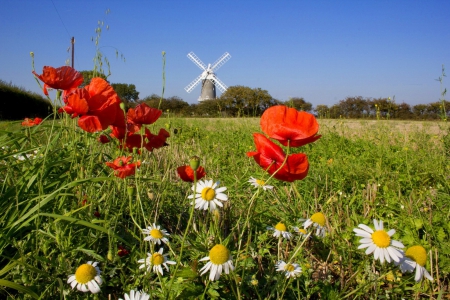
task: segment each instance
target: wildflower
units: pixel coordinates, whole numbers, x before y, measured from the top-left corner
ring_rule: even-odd
[[[72,68],[68,66],[63,66],[58,68],[54,68],[49,66],[43,66],[43,75],[39,75],[34,71],[31,72],[42,81],[44,82],[43,91],[45,95],[49,95],[47,89],[48,87],[56,89],[68,91],[72,90],[76,88],[83,83],[83,77],[81,73]]]
[[[79,127],[88,132],[94,132],[104,130],[109,126],[112,125],[120,127],[125,127],[125,119],[124,114],[120,107],[121,101],[117,94],[107,81],[98,77],[96,77],[91,80],[90,84],[81,89],[77,89],[75,90],[65,98],[66,105],[58,110],[61,112],[65,112],[69,114],[74,118],[80,116],[78,123]]]
[[[289,263],[285,263],[285,262],[281,260],[276,263],[276,271],[283,272],[285,273],[286,278],[290,278],[290,277],[294,278],[298,276],[302,271],[301,267],[298,264],[294,263],[293,264]]]
[[[427,258],[427,254],[425,249],[421,245],[417,245],[409,248],[405,252],[403,257],[398,264],[400,265],[400,269],[403,273],[406,272],[413,272],[415,268],[415,281],[417,282],[421,281],[424,276],[431,281],[433,281],[432,277],[425,268]]]
[[[264,111],[263,115],[261,116],[260,123],[262,131],[271,138],[277,140],[284,146],[299,147],[315,141],[321,137],[320,135],[316,135],[319,129],[319,125],[314,115],[303,111],[298,111],[294,108],[289,108],[282,105],[276,105],[278,106],[273,106]]]
[[[210,211],[214,211],[218,206],[223,208],[223,204],[219,201],[228,201],[228,196],[223,193],[228,188],[224,187],[217,188],[218,183],[214,183],[212,180],[208,180],[202,181],[198,181],[196,187],[195,184],[192,188],[193,192],[194,190],[194,195],[189,195],[188,198],[191,199],[195,199],[195,208],[202,210],[207,210],[209,206]]]
[[[125,293],[124,295],[125,299],[119,298],[119,300],[149,300],[151,296],[141,291],[137,291],[131,290],[129,295]]]
[[[265,191],[269,189],[273,189],[273,186],[269,185],[266,185],[264,181],[252,177],[247,181],[256,188],[262,187],[264,191]]]
[[[25,127],[30,127],[38,125],[42,122],[42,119],[38,117],[37,117],[34,119],[25,118],[23,122],[20,124]]]
[[[194,172],[192,168],[188,165],[184,166],[181,166],[177,168],[177,173],[178,175],[183,181],[188,182],[194,182]],[[204,168],[201,166],[199,166],[196,171],[197,175],[197,180],[199,180],[205,176],[206,174]]]
[[[368,255],[374,252],[374,256],[375,260],[379,259],[382,264],[384,261],[391,262],[391,259],[398,263],[403,258],[403,254],[401,252],[398,248],[403,248],[404,246],[402,243],[391,239],[392,235],[396,234],[394,229],[385,232],[383,225],[383,221],[373,220],[375,228],[375,231],[366,225],[362,224],[358,224],[358,228],[353,229],[357,236],[362,237],[360,241],[361,245],[357,248],[360,249],[367,248],[365,252]]]
[[[229,272],[235,270],[232,262],[232,258],[229,250],[224,246],[220,244],[216,244],[209,252],[209,256],[200,259],[200,261],[209,261],[200,271],[202,275],[209,271],[210,271],[209,279],[212,281],[219,279],[223,269],[226,274],[229,274]]]
[[[77,268],[75,274],[69,276],[67,283],[69,283],[73,290],[76,286],[79,291],[86,292],[90,291],[92,293],[96,293],[100,292],[100,286],[103,282],[100,276],[101,271],[97,266],[98,262],[89,261],[85,264],[83,264]]]
[[[117,254],[120,258],[121,257],[128,255],[130,253],[127,249],[122,246],[119,245],[118,248]]]
[[[154,273],[158,273],[162,275],[163,275],[163,271],[162,267],[163,265],[168,272],[169,270],[168,264],[172,265],[176,264],[176,262],[167,260],[167,255],[163,255],[163,248],[160,248],[159,251],[152,254],[151,253],[147,253],[148,257],[145,259],[141,259],[137,262],[142,264],[141,265],[138,269],[146,268],[146,272],[149,272],[152,268]]]
[[[158,120],[162,113],[162,111],[158,109],[150,107],[146,103],[141,103],[134,108],[130,108],[127,113],[127,121],[137,128],[133,131],[135,132],[139,130],[143,124],[152,124]]]
[[[163,236],[169,236],[169,235],[166,230],[162,229],[160,229],[160,226],[153,223],[153,226],[148,226],[147,229],[143,229],[142,232],[147,235],[144,239],[145,241],[149,241],[159,245],[161,244],[161,241],[167,244],[168,243],[168,239]]]
[[[258,133],[253,133],[254,139],[257,151],[246,152],[248,157],[253,157],[255,161],[259,165],[276,179],[291,182],[304,179],[307,176],[309,165],[306,155],[302,153],[292,154],[286,158],[286,154],[283,152],[282,148],[271,141],[263,135]]]
[[[116,159],[111,163],[112,162],[106,162],[105,164],[111,168],[115,170],[115,176],[116,176],[123,179],[124,178],[135,174],[136,168],[140,167],[140,160],[135,163],[131,163],[130,160],[131,162],[132,157],[127,157],[123,156]]]
[[[103,134],[99,136],[98,141],[103,144],[109,143],[110,141],[108,137],[105,135]]]
[[[274,227],[267,227],[267,230],[274,230],[273,237],[278,237],[282,236],[284,238],[288,240],[292,237],[292,234],[288,232],[285,224],[280,222]]]
[[[312,225],[317,228],[315,234],[320,237],[325,237],[326,231],[326,219],[324,214],[320,212],[316,212],[318,213],[313,214],[310,219],[307,219],[303,224],[304,229],[306,229],[310,226]]]
[[[306,237],[308,234],[307,230],[303,228],[295,227],[293,228],[295,232],[299,234],[302,238]]]
[[[168,131],[162,128],[161,128],[157,136],[151,133],[147,128],[145,131],[145,136],[148,142],[144,145],[147,150],[151,152],[155,149],[158,149],[164,146],[167,146],[166,139],[171,136],[170,135]]]

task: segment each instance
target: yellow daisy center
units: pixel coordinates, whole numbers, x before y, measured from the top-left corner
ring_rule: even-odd
[[[324,226],[326,221],[324,214],[320,212],[313,214],[310,219],[315,223],[319,224],[320,226]]]
[[[152,260],[152,265],[160,265],[164,262],[164,258],[163,255],[157,252],[155,252],[152,256],[151,262]]]
[[[209,187],[207,187],[203,189],[201,193],[201,196],[203,200],[210,201],[214,199],[215,197],[215,190]]]
[[[264,186],[265,185],[265,181],[261,180],[256,180],[256,183],[260,186]]]
[[[287,231],[287,229],[285,225],[286,224],[284,224],[280,222],[275,226],[276,231],[277,230],[280,231]]]
[[[209,253],[210,262],[216,265],[221,265],[228,261],[230,256],[229,250],[224,246],[220,244],[217,244],[211,249]]]
[[[157,229],[152,229],[150,232],[150,236],[154,238],[159,239],[163,238],[163,235],[161,231]]]
[[[390,237],[385,230],[376,230],[371,236],[374,243],[374,244],[380,248],[385,248],[389,246],[390,244]]]
[[[286,264],[284,268],[285,270],[289,272],[293,272],[295,269],[295,267],[291,264]]]
[[[405,256],[413,260],[422,267],[425,266],[427,258],[427,254],[425,249],[422,246],[418,245],[417,246],[413,246],[409,248],[408,249],[405,253]]]
[[[300,227],[298,231],[300,232],[298,233],[305,234],[306,236],[307,232],[305,229],[301,228]]]
[[[78,267],[75,274],[75,278],[78,283],[85,284],[92,280],[97,274],[97,270],[92,265],[88,264],[82,264],[82,265]]]

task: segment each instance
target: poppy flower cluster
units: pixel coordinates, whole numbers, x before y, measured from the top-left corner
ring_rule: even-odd
[[[21,125],[25,127],[32,127],[38,125],[42,122],[42,119],[38,117],[34,118],[36,119],[25,118]]]
[[[66,112],[74,118],[78,117],[78,125],[82,130],[92,133],[102,131],[111,128],[112,132],[110,136],[120,141],[120,147],[129,150],[145,148],[150,151],[167,145],[166,140],[171,135],[164,129],[160,129],[159,134],[154,134],[146,127],[143,134],[139,133],[143,125],[150,125],[157,121],[162,114],[161,110],[150,107],[143,102],[134,108],[130,108],[126,114],[122,108],[123,104],[111,85],[105,79],[98,77],[92,78],[89,84],[82,88],[78,88],[83,82],[83,75],[72,68],[67,66],[56,68],[44,66],[42,76],[33,71],[35,76],[44,82],[43,93],[48,95],[47,87],[62,90],[65,106],[59,109],[60,113]],[[117,177],[124,178],[134,174],[136,168],[140,166],[140,162],[130,163],[131,157],[122,156],[111,162],[105,163],[114,170]],[[107,135],[101,134],[98,142],[105,143],[111,142]],[[29,125],[23,126],[33,126],[31,121],[27,121]]]
[[[287,155],[282,148],[270,139],[278,141],[281,145],[286,146],[290,149],[292,147],[299,147],[315,141],[322,136],[317,135],[319,126],[315,117],[311,114],[281,105],[268,108],[263,114],[260,121],[261,130],[269,137],[259,133],[253,133],[254,140],[256,147],[256,151],[247,152],[247,157],[253,157],[256,163],[260,166],[276,179],[289,182],[303,179],[307,176],[309,165],[306,154],[302,153],[291,154]]]

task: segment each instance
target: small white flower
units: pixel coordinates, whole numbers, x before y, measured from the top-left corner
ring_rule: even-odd
[[[125,293],[124,295],[125,299],[119,298],[119,300],[149,300],[150,297],[151,296],[141,291],[137,291],[131,290],[129,295]]]
[[[399,266],[402,273],[409,272],[413,272],[415,268],[415,281],[417,282],[421,281],[424,276],[431,281],[433,281],[433,277],[429,274],[425,267],[426,263],[427,256],[426,251],[422,246],[416,244],[416,246],[409,247],[405,253],[401,251],[404,255],[400,262],[394,264],[399,265]]]
[[[293,264],[289,263],[285,263],[285,262],[281,260],[276,263],[276,271],[283,272],[284,272],[285,276],[288,278],[292,277],[293,278],[298,276],[302,271],[301,267],[298,264],[294,263]]]
[[[313,225],[316,229],[315,235],[319,237],[325,237],[327,229],[326,228],[326,219],[324,214],[320,212],[318,212],[314,214],[302,224],[305,230],[306,229],[310,226]]]
[[[96,293],[100,292],[100,286],[103,282],[100,276],[101,272],[97,266],[98,262],[87,261],[89,262],[80,266],[76,270],[75,274],[70,275],[67,281],[74,290],[76,286],[79,291],[86,292],[90,291],[92,293]]]
[[[222,201],[228,201],[228,196],[223,193],[228,188],[224,187],[217,188],[218,183],[215,183],[211,180],[207,180],[203,181],[201,180],[197,182],[197,185],[192,187],[193,192],[194,190],[194,195],[189,195],[188,198],[191,199],[195,199],[195,208],[201,210],[206,210],[209,208],[210,211],[213,211],[217,209],[217,207],[223,207]]]
[[[210,271],[209,279],[212,281],[219,279],[223,270],[227,275],[229,272],[234,270],[234,268],[231,255],[228,249],[224,246],[220,244],[216,244],[210,251],[208,256],[199,260],[201,261],[209,261],[200,271],[202,275],[209,271]]]
[[[375,231],[366,225],[362,224],[358,224],[358,228],[353,229],[357,236],[362,237],[360,241],[361,245],[357,248],[360,249],[367,248],[365,252],[368,255],[374,253],[375,260],[379,259],[382,264],[385,260],[390,263],[391,259],[398,263],[403,257],[403,255],[399,248],[403,248],[404,246],[402,243],[391,239],[391,236],[395,234],[395,230],[393,229],[387,232],[383,229],[383,221],[373,220],[375,228]]]
[[[148,257],[145,259],[141,259],[137,261],[142,265],[138,268],[141,269],[146,268],[146,272],[149,272],[152,268],[154,273],[158,273],[162,275],[163,275],[163,271],[162,267],[163,265],[168,272],[169,270],[168,264],[172,265],[176,264],[176,262],[167,260],[167,255],[163,255],[163,248],[160,248],[159,251],[152,254],[151,253],[147,253]]]
[[[284,238],[288,240],[292,237],[292,234],[287,231],[287,228],[285,224],[280,222],[274,227],[270,227],[272,226],[267,227],[267,230],[274,230],[273,237],[278,237],[282,236]]]
[[[269,189],[273,189],[273,186],[269,185],[266,185],[264,181],[252,177],[247,181],[256,188],[261,188],[265,191]]]
[[[169,235],[166,230],[160,228],[162,227],[158,226],[154,222],[152,226],[148,226],[147,229],[142,229],[143,234],[147,235],[144,239],[145,241],[149,241],[159,245],[161,244],[161,241],[167,244],[169,240],[164,236],[169,236]]]

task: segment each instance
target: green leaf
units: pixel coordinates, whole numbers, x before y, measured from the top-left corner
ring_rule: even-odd
[[[13,282],[6,280],[0,279],[0,286],[4,286],[7,287],[12,288],[19,291],[27,294],[33,298],[35,299],[39,299],[39,297],[35,292],[28,288]]]

